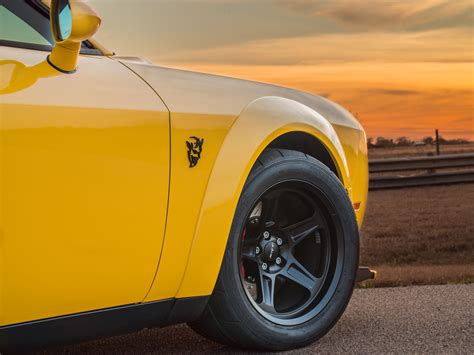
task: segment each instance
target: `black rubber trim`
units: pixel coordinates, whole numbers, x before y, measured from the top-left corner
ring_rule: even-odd
[[[203,296],[199,297],[194,297],[190,298],[176,299],[172,309],[167,319],[163,325],[170,325],[182,323],[195,321],[201,316],[205,309],[209,301],[210,296]]]
[[[51,51],[53,47],[50,45],[35,44],[31,43],[27,43],[12,41],[0,39],[0,46],[12,47],[16,48],[25,49],[37,50],[44,51]]]
[[[56,70],[62,73],[67,74],[73,74],[78,70],[76,69],[75,69],[71,71],[67,71],[60,68],[53,64],[50,59],[50,55],[48,55],[47,58],[47,62]]]
[[[12,41],[0,39],[0,46],[10,47],[24,49],[37,50],[47,52],[51,52],[54,46],[48,45],[36,44]],[[80,53],[81,55],[85,55],[104,56],[102,53],[95,49],[83,48],[82,46]]]
[[[55,345],[62,345],[111,336],[129,333],[149,328],[175,324],[183,322],[196,320],[202,313],[208,302],[208,296],[179,299],[174,299],[130,305],[82,313],[1,327],[0,328],[0,352],[22,352],[36,350]]]

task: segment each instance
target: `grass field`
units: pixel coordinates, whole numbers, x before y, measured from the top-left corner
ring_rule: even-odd
[[[414,147],[416,146],[402,147],[380,148],[373,148],[369,149],[369,159],[377,159],[392,158],[401,157],[420,156],[432,154],[432,155],[436,154],[436,146],[426,145],[428,146],[422,146]],[[474,153],[474,143],[468,143],[470,144],[450,145],[440,145],[440,154],[451,154],[470,153]]]
[[[378,271],[378,280],[367,282],[366,286],[390,286],[420,284],[438,284],[474,282],[474,184],[443,186],[374,191],[370,192],[367,212],[362,232],[361,264],[371,267]]]

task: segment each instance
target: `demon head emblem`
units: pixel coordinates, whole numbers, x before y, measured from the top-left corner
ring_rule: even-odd
[[[197,165],[198,162],[201,156],[204,140],[194,136],[193,136],[188,139],[191,139],[186,142],[186,143],[188,151],[188,157],[190,165],[189,167],[191,168]]]

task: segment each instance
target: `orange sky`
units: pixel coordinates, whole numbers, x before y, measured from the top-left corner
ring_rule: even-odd
[[[104,25],[98,37],[104,44],[120,54],[143,56],[158,64],[252,79],[284,85],[323,95],[339,102],[355,114],[365,127],[369,136],[406,136],[417,138],[433,134],[434,128],[439,128],[444,137],[474,139],[474,39],[474,1],[468,0],[187,0],[90,0],[104,17]]]

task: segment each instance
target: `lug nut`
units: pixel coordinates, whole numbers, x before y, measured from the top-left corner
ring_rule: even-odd
[[[275,261],[277,265],[281,265],[282,263],[282,258],[281,257],[277,257]]]
[[[264,271],[266,271],[268,268],[268,264],[266,263],[262,263],[262,266],[261,266]]]
[[[255,251],[256,255],[259,255],[261,253],[261,249],[260,246],[256,246]]]
[[[270,233],[267,231],[266,230],[263,234],[264,239],[269,239],[270,237]]]
[[[278,246],[284,245],[283,244],[283,239],[281,238],[277,238],[276,242]]]

